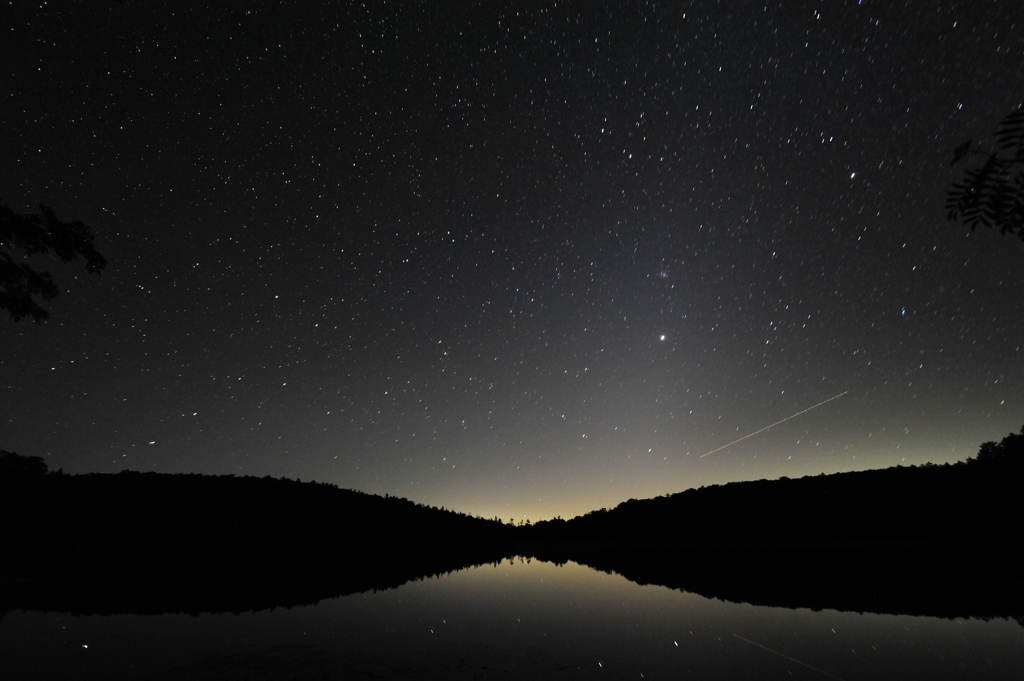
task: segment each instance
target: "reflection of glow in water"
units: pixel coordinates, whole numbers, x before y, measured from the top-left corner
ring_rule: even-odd
[[[410,582],[397,588],[330,599],[314,605],[236,614],[69,617],[62,613],[8,612],[0,621],[0,654],[6,678],[60,679],[69,678],[170,681],[223,678],[269,681],[284,678],[407,678],[456,680],[502,676],[536,679],[596,678],[599,673],[619,678],[771,678],[765,663],[841,669],[847,678],[1009,678],[1024,665],[1024,629],[1012,620],[959,620],[761,606],[728,602],[654,585],[641,586],[618,575],[597,571],[570,561],[560,566],[545,561],[516,558]],[[781,649],[807,662],[786,656],[767,658],[756,647],[775,654]],[[763,644],[728,633],[740,631]],[[88,641],[88,651],[76,646]]]

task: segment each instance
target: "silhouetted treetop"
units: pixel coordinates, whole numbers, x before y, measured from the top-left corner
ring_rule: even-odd
[[[1024,464],[1024,426],[1020,433],[1011,433],[1005,437],[998,443],[991,441],[983,443],[975,460],[979,463],[988,464]]]
[[[49,302],[60,293],[49,272],[40,271],[23,261],[30,256],[40,254],[51,254],[68,263],[83,256],[87,272],[99,274],[108,262],[94,247],[94,236],[91,228],[79,221],[65,222],[58,219],[52,209],[40,205],[40,215],[14,213],[6,204],[0,203],[0,309],[6,309],[15,322],[27,316],[38,322],[48,318],[49,314],[35,301],[35,296]]]
[[[0,449],[0,477],[40,477],[46,475],[48,471],[47,465],[41,457],[35,456],[26,456]]]
[[[1000,124],[996,133],[994,150],[986,151],[969,140],[957,147],[954,153],[953,165],[965,158],[987,156],[983,162],[967,169],[959,182],[954,183],[948,191],[946,205],[948,219],[962,223],[974,230],[979,226],[998,228],[1002,234],[1015,234],[1024,241],[1024,106],[1018,106]]]

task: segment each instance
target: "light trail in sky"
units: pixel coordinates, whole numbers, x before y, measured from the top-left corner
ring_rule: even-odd
[[[703,454],[698,458],[703,458],[709,455],[727,448],[771,428],[810,411],[842,396],[848,393],[848,390],[794,414],[779,421],[742,437],[734,441]]]
[[[737,634],[733,633],[732,635],[738,639],[763,649],[769,652],[801,665],[838,681],[844,681],[842,678],[825,671],[812,666],[808,664],[758,643],[745,638]]]

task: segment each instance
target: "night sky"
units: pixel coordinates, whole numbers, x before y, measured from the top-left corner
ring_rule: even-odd
[[[211,3],[211,7],[130,1],[13,3],[0,10],[0,200],[22,213],[42,203],[92,226],[108,266],[101,276],[39,258],[62,288],[46,323],[0,321],[0,448],[36,456],[67,472],[147,471],[280,476],[319,481],[507,520],[567,517],[622,501],[730,481],[961,460],[1024,424],[1024,243],[989,230],[976,232],[945,220],[944,193],[960,172],[949,164],[959,142],[986,137],[1024,96],[1024,7],[1016,2],[493,2]],[[846,391],[842,397],[707,457],[701,455]]]

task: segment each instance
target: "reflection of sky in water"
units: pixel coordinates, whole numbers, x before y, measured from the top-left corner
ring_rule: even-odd
[[[238,615],[77,617],[9,612],[0,622],[0,670],[4,679],[204,679],[481,678],[685,678],[839,678],[843,679],[918,678],[1008,678],[1024,667],[1024,629],[1015,622],[940,619],[771,608],[731,604],[653,586],[642,586],[571,563],[561,567],[536,561],[526,564],[517,559],[411,584],[390,591],[349,596],[314,606]]]

